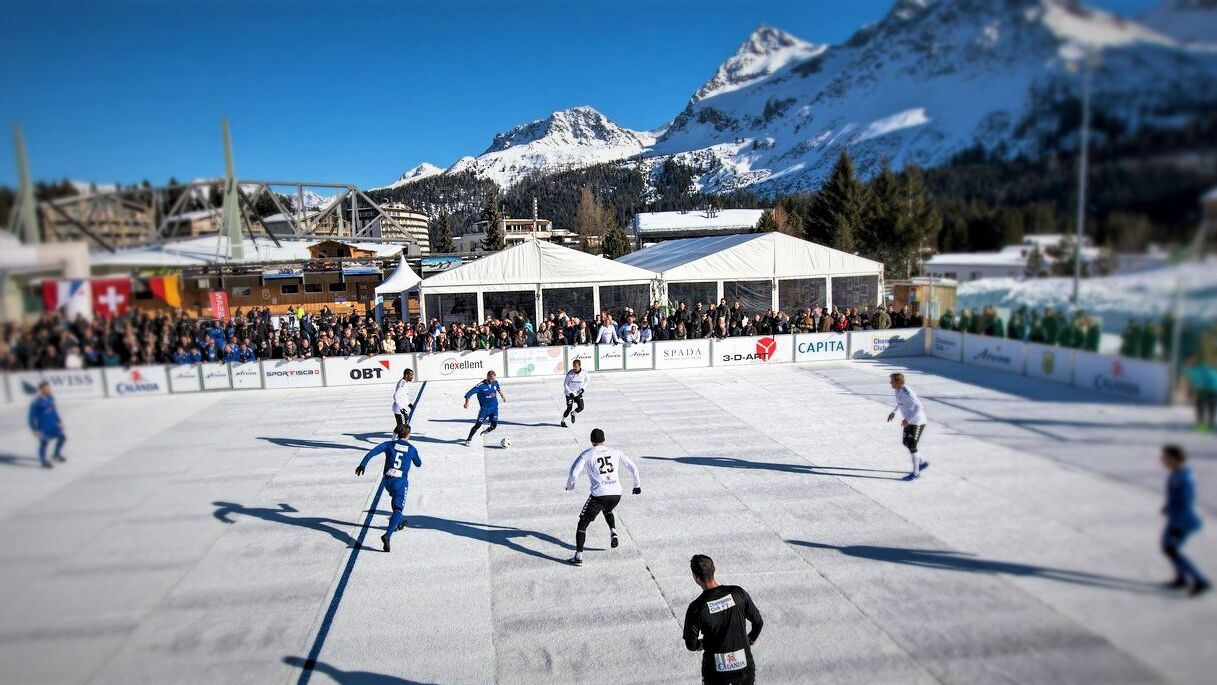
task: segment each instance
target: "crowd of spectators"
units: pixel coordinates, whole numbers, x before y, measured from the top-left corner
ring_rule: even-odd
[[[921,318],[907,308],[884,307],[808,308],[790,314],[772,310],[751,313],[739,301],[662,306],[657,302],[640,314],[628,307],[617,313],[603,312],[590,322],[561,310],[545,315],[537,325],[518,311],[502,311],[480,323],[442,323],[436,319],[409,324],[396,319],[379,325],[372,316],[354,310],[340,315],[325,307],[313,314],[300,310],[274,316],[268,308],[237,309],[228,321],[191,317],[183,312],[149,313],[134,309],[121,316],[70,320],[58,312],[45,313],[33,326],[4,325],[0,342],[0,370],[38,370],[210,362],[247,362],[256,360],[491,349],[555,345],[608,344],[779,334],[797,332],[833,332],[922,326]]]
[[[978,310],[962,309],[957,316],[949,309],[938,319],[939,328],[1008,339],[1046,344],[1087,351],[1099,352],[1101,340],[1101,325],[1082,310],[1067,317],[1064,312],[1048,307],[1042,311],[1022,306],[1012,311],[1008,322],[1004,322],[996,307],[988,306]],[[1167,316],[1160,325],[1149,321],[1142,323],[1131,319],[1121,336],[1120,355],[1128,357],[1150,359],[1160,359],[1168,356],[1173,339],[1173,319]]]

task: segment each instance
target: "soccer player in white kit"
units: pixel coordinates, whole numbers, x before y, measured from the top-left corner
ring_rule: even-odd
[[[582,370],[581,360],[575,359],[572,364],[572,369],[565,374],[563,388],[566,400],[566,408],[562,417],[561,426],[567,427],[566,419],[569,415],[572,424],[576,422],[576,415],[584,410],[583,394],[589,380],[588,374]]]
[[[918,444],[927,422],[926,416],[920,399],[905,383],[905,376],[900,373],[892,373],[890,377],[890,384],[895,392],[897,405],[889,415],[886,421],[891,422],[899,412],[902,418],[901,425],[903,429],[903,444],[910,452],[912,463],[912,471],[903,480],[910,481],[919,478],[921,470],[929,466],[928,462],[920,460],[918,453]]]
[[[603,431],[597,428],[591,432],[592,447],[582,451],[571,465],[565,490],[573,490],[581,467],[587,473],[591,486],[590,495],[582,510],[578,521],[576,537],[576,553],[567,563],[581,567],[587,527],[602,512],[610,529],[611,547],[615,548],[619,545],[613,512],[623,493],[620,477],[620,468],[623,467],[630,472],[634,484],[633,495],[641,494],[640,478],[636,464],[620,451],[604,445],[605,439]]]
[[[408,424],[409,412],[412,408],[410,385],[414,378],[414,369],[406,369],[403,373],[403,378],[397,382],[392,398],[392,409],[398,428]]]

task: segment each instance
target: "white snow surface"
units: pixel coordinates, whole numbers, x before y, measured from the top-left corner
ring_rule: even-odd
[[[1155,587],[1169,572],[1157,548],[1163,475],[1155,453],[1162,442],[1181,441],[1193,456],[1203,515],[1212,519],[1217,495],[1217,442],[1186,431],[1187,409],[1122,405],[1084,391],[934,359],[911,359],[902,363],[850,362],[593,375],[576,427],[560,429],[561,378],[505,379],[500,429],[467,448],[460,445],[474,412],[459,409],[470,380],[427,383],[412,420],[423,467],[411,471],[406,529],[395,535],[391,555],[378,548],[390,506],[377,492],[378,459],[361,479],[352,472],[364,452],[389,435],[392,385],[303,390],[227,392],[60,403],[69,435],[68,462],[48,471],[37,468],[22,406],[0,404],[4,478],[0,479],[0,655],[7,683],[298,683],[305,660],[319,643],[312,683],[697,683],[699,657],[680,642],[680,619],[698,593],[687,568],[693,552],[714,557],[720,581],[744,586],[766,620],[753,654],[765,683],[1102,682],[1208,683],[1216,665],[1217,602],[1185,599]],[[591,524],[584,567],[565,565],[587,486],[564,492],[567,469],[594,426],[640,465],[644,492],[624,497],[616,512],[621,547],[610,550],[603,520]],[[930,415],[920,454],[932,464],[917,483],[898,481],[909,464],[897,425],[883,422],[893,403],[886,374],[904,370]],[[1217,544],[1206,530],[1189,541],[1188,551],[1202,569],[1217,568]]]
[[[720,66],[713,77],[704,84],[692,97],[693,102],[716,95],[733,91],[772,74],[793,63],[818,55],[827,49],[828,45],[814,45],[801,40],[779,29],[762,25],[756,29],[731,57]]]

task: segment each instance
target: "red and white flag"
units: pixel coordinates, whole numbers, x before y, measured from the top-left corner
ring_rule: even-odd
[[[61,310],[70,318],[74,318],[78,315],[82,315],[87,318],[92,318],[92,313],[90,291],[90,284],[88,280],[78,279],[76,280],[46,280],[42,282],[42,292],[45,309],[49,311]]]
[[[122,316],[131,306],[132,285],[130,277],[119,277],[116,278],[93,279],[91,283],[92,292],[93,308],[96,315],[106,317]]]

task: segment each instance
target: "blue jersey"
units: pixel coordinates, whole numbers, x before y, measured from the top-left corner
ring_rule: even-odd
[[[53,397],[39,395],[32,403],[29,410],[28,420],[31,430],[52,437],[62,435],[62,424]]]
[[[390,440],[378,445],[367,453],[361,461],[361,467],[365,468],[371,459],[378,454],[385,454],[385,460],[383,474],[386,479],[398,479],[402,485],[408,485],[408,473],[411,466],[422,467],[421,460],[415,447],[407,442],[395,440]]]
[[[1200,528],[1202,524],[1195,508],[1195,484],[1190,467],[1181,467],[1171,473],[1167,480],[1167,500],[1164,510],[1167,517],[1168,526],[1188,532],[1194,531]]]
[[[497,380],[490,382],[483,381],[468,391],[465,395],[465,400],[476,395],[482,409],[498,408],[498,394],[500,386]]]

